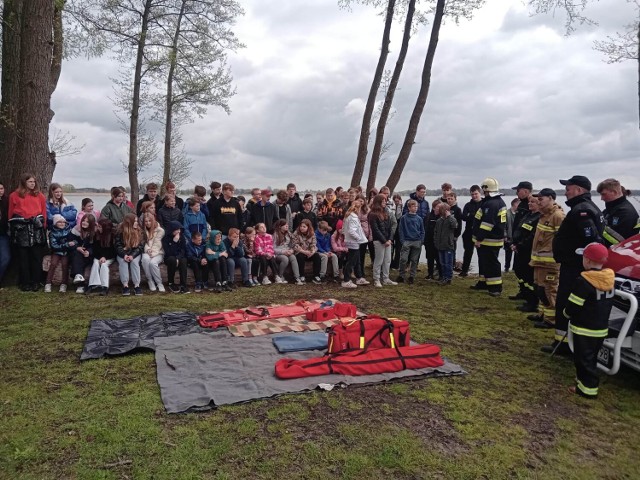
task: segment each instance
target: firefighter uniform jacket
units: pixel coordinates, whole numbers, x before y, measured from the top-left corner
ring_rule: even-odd
[[[546,211],[542,211],[537,225],[533,242],[531,256],[531,267],[560,268],[553,257],[553,241],[565,217],[565,215],[560,206],[554,203]]]
[[[526,263],[529,263],[538,222],[540,217],[540,212],[528,212],[528,214],[521,219],[518,229],[514,225],[513,240],[513,245],[517,247],[518,256],[522,255],[526,259]]]
[[[570,318],[571,324],[570,329],[575,334],[595,338],[605,338],[608,333],[608,322],[614,299],[614,284],[615,274],[613,270],[607,268],[600,270],[594,269],[582,272],[576,282],[564,311],[565,315]]]
[[[603,235],[607,247],[618,243],[622,240],[630,237],[640,232],[640,221],[637,210],[626,197],[622,197],[606,203],[604,212],[603,213],[606,225]]]
[[[570,199],[566,203],[571,209],[562,223],[553,240],[553,255],[556,262],[582,270],[582,256],[575,253],[575,249],[582,248],[592,242],[602,242],[602,233],[604,229],[604,218],[598,207],[592,202],[590,193],[586,193]]]
[[[484,246],[503,248],[506,225],[506,218],[507,208],[501,194],[490,197],[485,197],[482,201],[480,207],[476,212],[473,227],[473,242],[479,242]]]
[[[513,220],[513,231],[515,231],[520,224],[529,213],[529,205],[528,198],[520,200]]]

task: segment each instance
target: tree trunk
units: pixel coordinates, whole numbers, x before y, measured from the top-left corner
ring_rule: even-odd
[[[20,68],[23,0],[5,0],[3,5],[2,44],[1,98],[0,109],[0,177],[5,184],[6,191],[11,191],[15,188],[20,174],[14,172],[16,145],[18,136],[17,131],[18,116],[20,97]]]
[[[50,81],[53,52],[54,1],[50,0],[31,0],[24,3],[20,53],[21,53],[20,74],[20,97],[17,129],[19,134],[16,142],[14,174],[19,168],[20,173],[31,172],[37,177],[43,189],[50,183],[53,169],[50,163],[48,147],[48,130],[51,117],[50,102],[52,90]]]
[[[376,129],[375,141],[371,159],[366,191],[369,192],[375,187],[378,167],[383,146],[384,134],[395,93],[399,80],[408,49],[411,32],[412,21],[415,10],[415,6],[416,0],[410,0],[408,5],[401,48],[399,54],[385,98]]]
[[[130,142],[128,172],[131,194],[130,199],[135,204],[139,198],[138,167],[138,147],[137,143],[140,105],[140,98],[142,74],[142,66],[144,58],[144,51],[146,44],[146,37],[148,30],[148,26],[152,0],[146,0],[144,10],[142,16],[142,21],[139,39],[138,40],[136,62],[134,74],[133,94],[130,121],[130,132],[129,130]]]
[[[376,98],[388,54],[388,48],[390,41],[390,32],[395,4],[395,0],[389,0],[387,8],[384,31],[383,36],[380,55],[364,112],[359,143],[357,157],[351,182],[352,187],[358,186],[362,179],[368,151],[368,144],[370,133],[370,126]]]
[[[177,61],[178,50],[177,47],[181,29],[181,23],[185,10],[186,0],[182,0],[180,12],[177,19],[175,33],[173,39],[171,53],[170,51],[171,59],[170,66],[167,78],[166,105],[165,133],[164,146],[163,188],[171,178],[171,154],[172,132],[173,84],[174,74]]]
[[[423,68],[421,87],[410,120],[403,144],[393,169],[386,183],[386,184],[393,192],[399,181],[412,149],[414,143],[422,113],[424,109],[429,91],[432,67],[438,42],[440,29],[444,12],[445,0],[438,0],[436,7],[429,44]]]

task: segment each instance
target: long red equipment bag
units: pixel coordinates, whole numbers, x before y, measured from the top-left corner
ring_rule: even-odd
[[[287,359],[282,359],[275,363],[275,376],[280,379],[291,379],[331,374],[354,375],[366,375],[395,372],[407,369],[435,368],[444,365],[438,346],[433,344],[425,344],[404,347],[363,350],[353,350],[342,353],[326,355],[322,357],[303,360]]]
[[[395,318],[389,319],[375,315],[369,315],[358,319],[340,323],[328,329],[328,353],[336,353],[351,350],[362,350],[370,348],[385,348],[406,347],[410,345],[410,335],[409,322]]]

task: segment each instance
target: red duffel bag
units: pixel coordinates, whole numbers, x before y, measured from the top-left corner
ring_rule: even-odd
[[[394,318],[389,319],[374,315],[370,315],[336,325],[328,328],[328,353],[336,353],[351,350],[361,350],[365,349],[405,347],[410,345],[410,339],[409,322]]]
[[[352,350],[342,353],[326,355],[322,357],[303,360],[287,359],[282,359],[275,363],[275,376],[280,379],[291,379],[331,374],[354,375],[366,375],[395,372],[407,369],[417,369],[442,366],[444,362],[440,355],[440,348],[433,344],[425,344],[404,347],[363,350]]]

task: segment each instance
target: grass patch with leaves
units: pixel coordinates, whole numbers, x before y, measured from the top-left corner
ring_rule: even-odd
[[[162,295],[90,297],[72,294],[23,293],[11,288],[0,293],[0,478],[41,479],[77,478],[84,479],[242,479],[303,478],[307,479],[526,478],[635,478],[640,462],[635,440],[640,429],[640,375],[624,368],[617,376],[602,378],[600,399],[592,402],[566,393],[574,374],[573,363],[562,358],[551,359],[538,348],[552,339],[549,333],[535,330],[505,297],[496,299],[468,289],[473,279],[458,279],[448,288],[420,279],[416,284],[378,289],[369,286],[346,292],[335,285],[275,286],[240,290],[226,295]],[[169,415],[164,411],[157,386],[154,355],[147,353],[80,363],[79,358],[91,318],[123,318],[166,311],[203,311],[326,297],[355,302],[362,311],[409,319],[414,340],[439,343],[444,355],[467,370],[465,376],[356,387],[256,401],[201,413]],[[506,294],[515,292],[515,279],[506,275]]]

